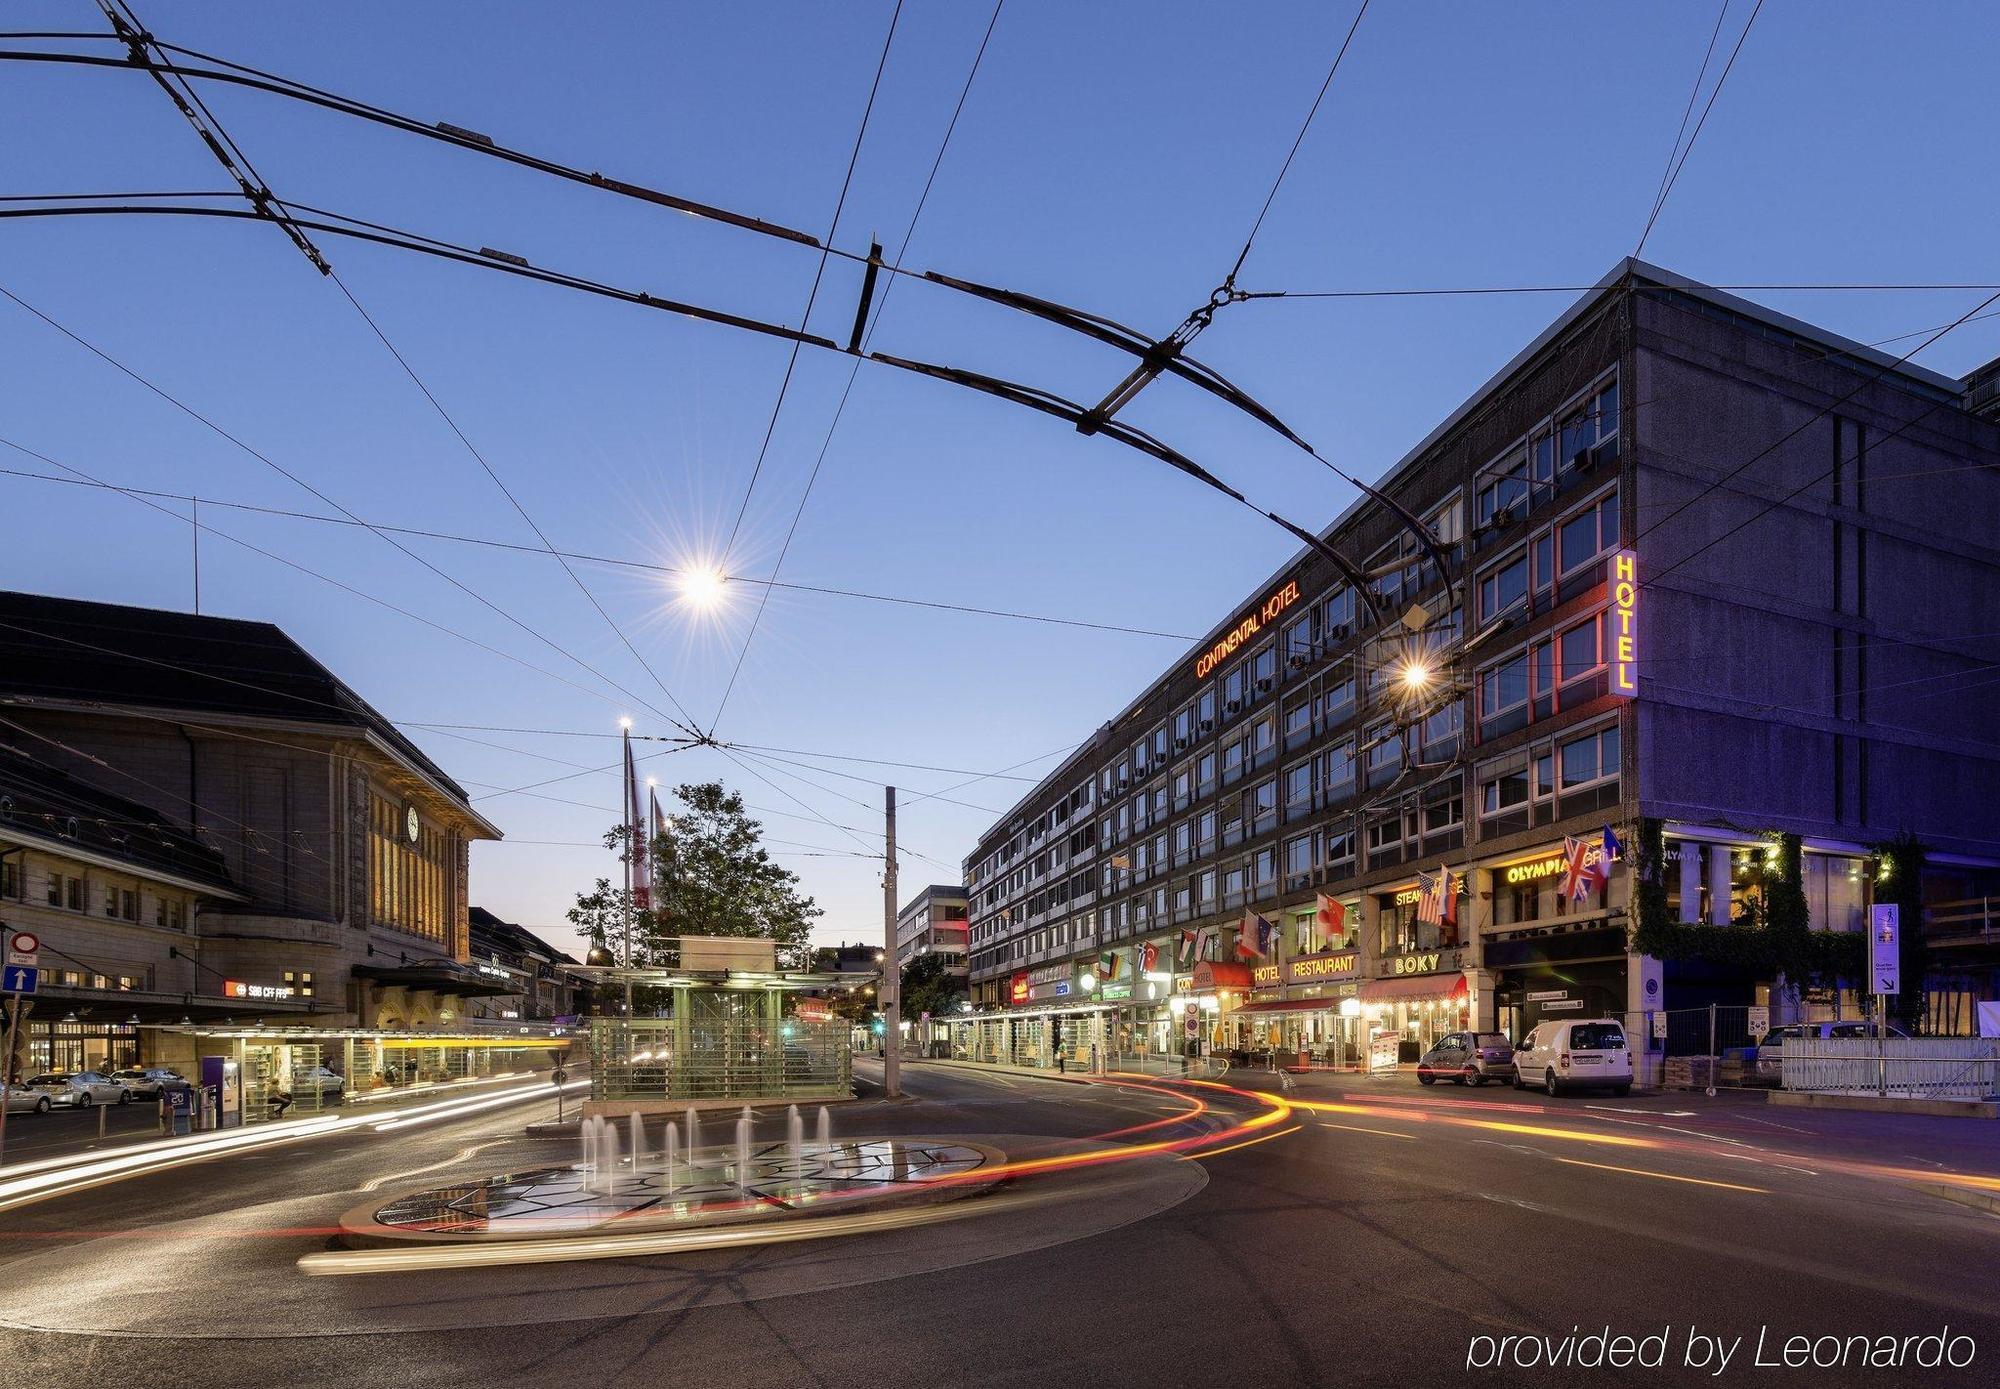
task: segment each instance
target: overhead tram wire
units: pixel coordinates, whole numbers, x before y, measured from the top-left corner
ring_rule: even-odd
[[[218,436],[350,520],[368,530],[446,582],[590,674],[610,688],[671,722],[672,718],[623,687],[595,667],[451,575],[396,538],[368,522],[325,493],[131,367],[19,296],[2,284],[0,294]]]
[[[1331,86],[1369,4],[1369,0],[1362,1],[1349,28],[1266,196],[1232,268],[1223,283],[1232,289],[1267,215],[1312,124]]]
[[[838,230],[900,18],[903,0],[895,0],[891,18],[837,197],[827,236],[821,247],[800,323],[802,329],[808,327],[828,262],[829,249]],[[720,557],[721,568],[727,574],[740,529],[769,450],[798,360],[800,343],[793,341],[745,492]]]
[[[792,518],[771,573],[771,583],[776,584],[804,512],[846,408],[860,368],[897,280],[893,277],[883,287],[872,322],[857,321],[857,332],[851,340],[854,358]],[[988,47],[1005,2],[996,1],[919,196],[894,257],[899,263],[906,255]],[[771,590],[767,586],[760,598],[708,732],[713,736],[740,675],[751,645],[761,626]],[[724,551],[726,560],[744,515],[741,508]],[[869,312],[866,283],[858,314],[864,318]],[[767,427],[763,448],[768,448],[771,430]],[[861,140],[858,134],[854,154],[858,158]],[[866,130],[868,115],[864,110],[862,133]],[[871,90],[868,107],[872,108],[875,92]],[[750,493],[746,490],[743,508],[747,508]],[[761,468],[764,453],[761,448],[757,464]],[[876,81],[879,86],[882,71],[878,66]],[[750,486],[754,488],[757,473],[753,472]],[[840,216],[838,206],[835,215],[835,230]],[[886,63],[888,48],[886,43],[882,59]],[[851,159],[848,174],[851,179],[854,165]],[[844,183],[841,196],[843,204],[847,189]],[[776,425],[776,408],[770,424]],[[813,291],[819,287],[816,274]],[[788,364],[786,380],[791,376]],[[780,403],[784,397],[781,384]],[[798,355],[794,347],[793,362]],[[832,229],[827,240],[832,242]]]
[[[81,470],[7,440],[9,446],[84,478],[84,484],[123,494],[181,524],[191,524],[197,531],[210,534],[300,573],[319,580],[363,600],[492,655],[559,682],[617,709],[624,706],[600,691],[528,661],[394,603],[197,519],[192,521],[130,489],[93,478]]]
[[[1666,197],[1685,134],[1719,39],[1720,32],[1732,0],[1722,0],[1700,67],[1691,89],[1652,204],[1646,226],[1649,231]],[[1639,245],[1642,249],[1646,237],[1642,234]]]
[[[744,770],[819,818],[830,827],[843,828],[821,816],[809,804],[761,773],[746,760],[754,755],[741,754],[725,745],[711,745]],[[843,800],[849,801],[865,810],[875,810],[874,806],[816,782],[796,772],[789,772],[772,765],[770,771]],[[955,866],[918,850],[899,836],[899,853],[916,857],[948,871],[955,871]],[[868,848],[876,848],[871,839],[843,829],[848,837]],[[886,857],[878,847],[873,856],[879,861]],[[768,764],[773,760],[759,756],[755,760]]]
[[[367,309],[309,239],[290,222],[290,212],[185,77],[171,77],[156,70],[152,74],[189,121],[226,172],[235,178],[252,207],[280,225],[321,273],[332,280],[342,294],[552,556],[674,708],[686,733],[697,734],[691,717],[642,654],[566,560],[556,555],[545,533]],[[135,59],[144,59],[148,49],[157,47],[126,0],[99,0],[100,5]],[[199,120],[188,103],[201,113]],[[273,206],[284,216],[272,215]]]
[[[98,479],[0,435],[0,445],[78,474],[74,479],[19,469],[0,468],[0,476],[117,492],[138,499],[150,498],[188,502],[254,514],[339,526],[381,530],[400,535],[537,555],[546,553],[536,546],[484,537],[326,515],[156,489],[140,488]],[[882,603],[1148,637],[1187,643],[1197,638],[1187,634],[1045,614],[1028,613],[896,595],[887,595],[822,585],[729,576],[729,582]],[[555,552],[563,558],[581,562],[675,576],[689,572],[683,567],[563,549]],[[203,529],[230,539],[236,539],[204,525]],[[158,507],[167,516],[176,513]]]
[[[1633,253],[1635,258],[1642,254],[1647,241],[1723,88],[1763,7],[1764,0],[1757,0],[1734,46],[1709,95],[1702,112],[1677,159],[1670,163],[1670,174],[1660,192]]]

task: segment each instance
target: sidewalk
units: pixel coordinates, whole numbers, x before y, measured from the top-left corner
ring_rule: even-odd
[[[936,1066],[1057,1081],[1081,1083],[1094,1078],[1088,1067],[1063,1069],[961,1059],[904,1056],[901,1064],[908,1066]],[[1227,1068],[1208,1060],[1201,1061],[1191,1070],[1184,1070],[1178,1058],[1162,1058],[1126,1056],[1106,1061],[1104,1071],[1096,1074],[1150,1075],[1165,1079],[1215,1079]]]

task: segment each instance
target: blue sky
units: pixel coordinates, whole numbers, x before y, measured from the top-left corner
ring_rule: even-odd
[[[1590,283],[1635,246],[1718,12],[1713,5],[1375,3],[1240,277],[1245,288],[1316,289]],[[1352,16],[1350,5],[1007,2],[906,260],[1046,296],[1163,334],[1225,274]],[[894,3],[180,5],[152,0],[139,13],[161,37],[558,159],[825,234]],[[1283,533],[1150,460],[1037,415],[933,382],[864,366],[784,565],[785,580],[1199,634],[1292,552]],[[735,518],[787,359],[784,344],[382,248],[324,238],[328,259],[499,475],[561,548],[670,564],[714,555]],[[1967,153],[1988,131],[2000,17],[1985,3],[1894,6],[1767,1],[1647,247],[1647,259],[1709,282],[1991,281],[1998,190]],[[525,524],[348,303],[269,225],[108,217],[0,222],[0,283],[370,521],[535,543]],[[617,715],[662,734],[667,723],[364,531],[209,508],[210,524],[566,678],[527,669],[212,537],[203,544],[203,609],[279,623],[392,718],[554,732],[413,732],[510,836],[473,852],[473,901],[556,935],[574,891],[616,867],[594,844],[618,799],[615,777],[587,774],[527,796],[491,793],[615,760]],[[1072,746],[1181,653],[1172,642],[781,591],[774,596],[717,734],[744,743],[989,771]],[[281,196],[731,311],[797,323],[816,255],[247,91],[206,87],[210,106]],[[1195,350],[1364,476],[1384,470],[1569,302],[1556,296],[1255,302],[1226,309]],[[0,300],[0,437],[121,484],[279,508],[323,510],[312,497],[12,305]],[[134,72],[0,66],[4,193],[222,189],[225,180],[160,91]],[[0,585],[171,608],[191,602],[189,528],[121,496],[0,475]],[[823,940],[879,932],[878,864],[857,856],[878,824],[881,774],[915,796],[965,778],[820,759],[747,773],[706,749],[659,760],[662,781],[720,776],[741,789],[826,912]],[[836,244],[899,243],[990,13],[986,0],[906,0]],[[922,284],[891,293],[874,344],[1096,400],[1127,368],[1115,353]],[[1352,499],[1345,485],[1210,399],[1168,382],[1127,415],[1295,520],[1322,524]],[[719,616],[691,614],[659,577],[587,564],[578,571],[680,701],[709,721],[756,604],[740,584]],[[668,701],[550,558],[414,540],[422,555],[655,707]],[[729,568],[768,577],[849,372],[846,358],[803,354]],[[908,808],[903,882],[950,880],[976,834],[1028,784],[995,778]],[[1961,292],[1753,295],[1864,341],[1946,324],[1983,295]],[[1956,331],[1919,360],[1955,375],[2000,353],[2000,318]],[[17,3],[6,14],[19,30],[102,28],[86,0]],[[811,327],[845,340],[859,275],[835,261]],[[1751,10],[1734,0],[1710,80]],[[5,447],[0,467],[54,471]]]

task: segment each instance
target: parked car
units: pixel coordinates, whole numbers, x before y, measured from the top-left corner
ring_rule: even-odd
[[[1841,1020],[1780,1025],[1766,1032],[1755,1048],[1754,1068],[1757,1079],[1774,1085],[1780,1081],[1783,1051],[1786,1039],[1807,1038],[1850,1040],[1870,1039],[1877,1035],[1875,1025],[1867,1020]],[[1891,1024],[1886,1035],[1893,1039],[1906,1039],[1907,1034]]]
[[[1538,1084],[1551,1097],[1565,1090],[1586,1087],[1605,1087],[1622,1096],[1630,1093],[1633,1082],[1632,1062],[1622,1024],[1612,1018],[1540,1021],[1514,1052],[1516,1089]]]
[[[158,1096],[162,1090],[188,1088],[189,1082],[178,1072],[170,1067],[125,1068],[112,1073],[111,1077],[135,1096]]]
[[[26,1083],[27,1087],[49,1098],[53,1105],[86,1108],[99,1103],[125,1104],[132,1093],[116,1080],[94,1071],[44,1073],[31,1078]]]
[[[0,1087],[0,1097],[7,1113],[35,1112],[46,1113],[53,1107],[53,1100],[50,1095],[31,1088],[25,1084]]]
[[[1482,1085],[1489,1080],[1513,1079],[1515,1072],[1513,1047],[1504,1034],[1496,1032],[1455,1032],[1445,1036],[1421,1056],[1417,1064],[1417,1075],[1420,1082],[1429,1085],[1446,1078],[1460,1085]]]
[[[292,1075],[292,1092],[317,1090],[322,1097],[330,1094],[338,1097],[344,1090],[346,1082],[342,1074],[323,1065],[294,1068]]]

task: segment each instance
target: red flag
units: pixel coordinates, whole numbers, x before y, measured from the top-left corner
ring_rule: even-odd
[[[1344,929],[1346,910],[1342,903],[1322,893],[1317,895],[1315,918],[1320,936],[1324,939],[1331,940],[1344,937]]]
[[[1159,943],[1150,941],[1145,943],[1142,949],[1141,969],[1142,973],[1156,973],[1159,954]]]

